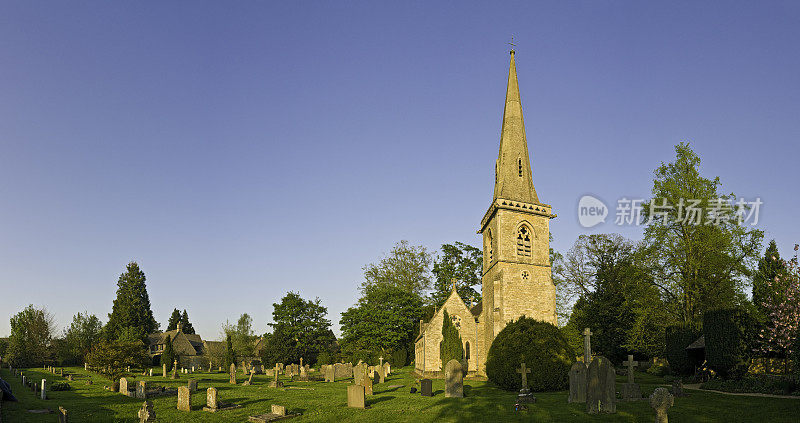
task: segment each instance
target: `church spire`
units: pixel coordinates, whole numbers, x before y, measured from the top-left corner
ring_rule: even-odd
[[[508,82],[502,127],[499,154],[496,164],[494,199],[503,199],[528,203],[540,203],[533,185],[520,96],[515,65],[515,51],[511,50],[511,55]]]

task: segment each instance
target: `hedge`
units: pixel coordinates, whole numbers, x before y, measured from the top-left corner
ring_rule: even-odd
[[[665,327],[665,355],[669,363],[670,369],[674,374],[692,374],[699,363],[688,354],[686,347],[695,341],[702,335],[702,331],[693,325],[673,325]]]
[[[756,320],[743,309],[721,309],[707,311],[703,316],[703,330],[705,338],[705,355],[708,366],[724,378],[730,377],[737,378],[741,376],[746,372],[751,354],[756,327]]]

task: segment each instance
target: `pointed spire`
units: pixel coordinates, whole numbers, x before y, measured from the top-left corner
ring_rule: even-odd
[[[499,155],[496,163],[494,199],[498,198],[529,203],[539,203],[538,197],[533,186],[529,156],[525,132],[524,122],[515,64],[515,50],[510,50],[511,56],[505,105],[503,119]]]

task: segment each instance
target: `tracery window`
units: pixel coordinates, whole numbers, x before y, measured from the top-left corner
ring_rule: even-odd
[[[531,232],[529,228],[525,225],[521,225],[518,229],[517,240],[517,255],[525,257],[531,257]]]

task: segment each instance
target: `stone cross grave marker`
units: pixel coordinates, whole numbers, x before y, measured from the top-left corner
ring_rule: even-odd
[[[622,363],[628,367],[627,371],[628,381],[622,385],[622,399],[625,401],[632,401],[641,399],[641,390],[639,384],[634,383],[634,367],[638,365],[638,362],[633,360],[633,355],[628,355],[628,360]]]
[[[277,388],[282,386],[282,384],[279,380],[280,367],[278,363],[275,364],[274,375],[274,379],[270,384],[269,386],[273,388]]]
[[[446,364],[445,371],[445,384],[446,382],[445,393],[445,397],[454,397],[459,398],[463,397],[463,371],[461,363],[457,360],[453,359]]]
[[[584,364],[588,367],[591,362],[591,347],[590,338],[592,334],[589,328],[585,328],[583,332],[584,340]]]
[[[156,417],[155,412],[154,412],[152,403],[149,401],[145,401],[142,406],[142,408],[138,411],[139,423],[156,422]]]
[[[177,360],[175,360],[173,364],[172,375],[172,379],[177,379]]]
[[[634,383],[634,367],[638,366],[638,361],[634,361],[633,359],[633,355],[628,355],[628,360],[622,363],[628,368],[627,371],[627,375],[628,383]]]
[[[667,411],[674,403],[674,396],[665,388],[659,387],[650,395],[649,400],[650,405],[656,412],[656,416],[655,423],[668,423],[668,418]]]
[[[528,388],[527,378],[527,374],[531,373],[530,369],[526,367],[526,365],[523,361],[520,368],[516,369],[517,373],[521,373],[522,385],[522,390],[527,390]]]

